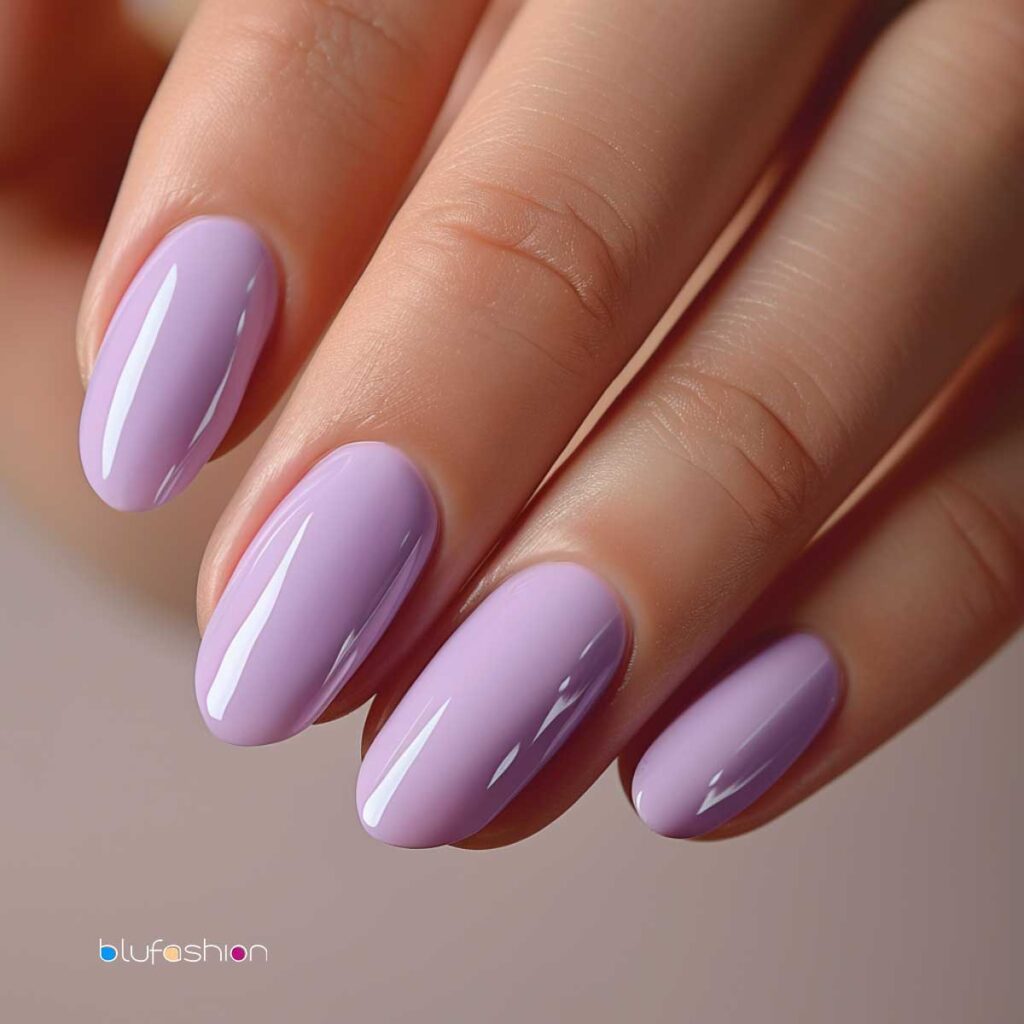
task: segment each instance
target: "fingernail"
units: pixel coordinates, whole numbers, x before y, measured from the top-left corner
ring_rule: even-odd
[[[359,773],[356,800],[361,821],[370,835],[392,845],[419,848],[450,844],[474,834],[498,814],[558,750],[615,676],[626,646],[627,629],[615,594],[597,575],[576,563],[542,563],[514,575],[486,598],[439,651],[396,708],[372,744]]]
[[[793,634],[771,645],[715,685],[679,715],[648,748],[635,770],[632,787],[633,802],[640,817],[653,831],[671,838],[691,838],[713,831],[753,803],[784,774],[824,726],[839,704],[840,672],[824,642],[809,634]]]
[[[289,738],[315,721],[377,643],[420,574],[436,538],[437,518],[431,494],[415,466],[395,448],[374,441],[343,446],[318,462],[275,509],[243,555],[211,617],[199,651],[196,673],[197,698],[206,724],[218,738],[239,745],[265,744]]]
[[[274,318],[277,302],[277,274],[271,256],[255,231],[241,220],[227,217],[200,217],[188,221],[168,234],[144,263],[124,295],[107,329],[86,393],[80,425],[80,454],[84,472],[92,488],[106,503],[119,510],[144,510],[159,506],[184,489],[213,454],[233,420]]]

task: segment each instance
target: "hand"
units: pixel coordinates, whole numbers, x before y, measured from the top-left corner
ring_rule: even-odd
[[[81,378],[67,350],[83,288],[138,126],[167,63],[163,52],[119,13],[118,4],[68,3],[63,0],[10,0],[0,5],[0,309],[3,313],[4,342],[0,347],[0,472],[5,500],[14,499],[25,507],[33,526],[57,534],[77,555],[115,578],[127,600],[149,599],[181,619],[194,615],[195,566],[212,526],[241,475],[240,468],[256,439],[210,469],[184,499],[163,512],[143,517],[116,516],[93,496],[82,475],[74,439],[81,405]]]
[[[669,835],[743,829],[777,814],[866,753],[958,682],[1018,625],[1024,605],[1024,482],[1019,325],[1011,316],[986,347],[978,342],[1012,307],[1024,283],[1024,12],[1015,0],[921,0],[887,23],[853,0],[661,0],[528,0],[397,216],[387,225],[483,6],[482,2],[206,0],[181,46],[141,130],[81,307],[79,349],[88,387],[80,434],[83,465],[98,494],[120,509],[150,508],[179,494],[210,456],[246,436],[298,374],[293,394],[212,537],[200,578],[199,706],[211,730],[235,744],[273,743],[376,695],[356,802],[370,834],[399,845],[501,845],[531,833],[561,813],[621,753],[626,776],[661,726],[632,783],[642,818]],[[571,456],[530,500],[603,392],[616,380],[748,196],[777,162],[785,172],[716,277]],[[672,720],[735,651],[787,634]],[[883,481],[854,503],[843,502],[871,471]],[[854,55],[842,93],[834,95],[842,54]],[[926,407],[935,414],[906,439]],[[881,460],[904,437],[899,460]]]

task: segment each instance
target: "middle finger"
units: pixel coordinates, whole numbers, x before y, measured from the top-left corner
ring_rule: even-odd
[[[535,488],[594,402],[656,321],[759,174],[852,5],[846,0],[744,0],[727,4],[637,2],[630,0],[542,0],[527,5],[455,127],[405,206],[317,355],[213,538],[200,580],[200,616],[207,619],[244,549],[264,521],[268,526],[239,567],[206,632],[196,679],[200,701],[212,730],[238,743],[280,740],[310,723],[366,656],[421,570],[436,528],[415,469],[386,450],[359,448],[357,471],[348,457],[322,463],[299,496],[271,515],[273,509],[319,457],[348,441],[382,440],[406,453],[429,483],[444,523],[435,557],[388,644],[362,675],[357,696],[371,691],[451,597]],[[314,507],[333,513],[305,516]]]

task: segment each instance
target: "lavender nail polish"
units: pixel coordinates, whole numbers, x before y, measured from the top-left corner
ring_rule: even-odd
[[[235,415],[276,312],[278,289],[275,265],[260,237],[243,221],[227,217],[200,217],[188,221],[168,234],[144,263],[124,295],[108,327],[87,389],[80,426],[80,457],[91,488],[108,504],[120,510],[143,510],[160,506],[187,486],[218,447]]]
[[[681,713],[653,742],[639,762],[632,783],[633,802],[641,819],[654,831],[671,838],[692,838],[712,831],[744,810],[774,785],[812,741],[837,708],[840,692],[840,672],[826,645],[810,634],[794,634],[773,644],[729,674]]]
[[[315,721],[377,643],[423,569],[436,538],[437,518],[432,496],[415,466],[399,450],[375,441],[346,445],[320,460],[273,511],[241,558],[208,624],[197,659],[196,691],[201,713],[211,731],[222,740],[241,745],[264,744],[286,739]]]
[[[399,704],[374,741],[359,772],[356,803],[362,824],[372,836],[392,845],[419,848],[455,843],[473,834],[495,817],[521,790],[568,738],[615,676],[626,648],[627,630],[616,596],[596,574],[576,563],[539,563],[513,576],[489,595],[442,647]]]

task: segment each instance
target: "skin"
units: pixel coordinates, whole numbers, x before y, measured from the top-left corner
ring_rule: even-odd
[[[174,614],[186,613],[194,592],[194,566],[204,540],[240,473],[227,464],[217,465],[172,515],[143,520],[114,516],[91,495],[78,466],[73,444],[81,402],[80,374],[66,354],[83,288],[139,122],[163,73],[167,58],[137,32],[111,15],[82,17],[78,5],[5,3],[0,26],[0,137],[5,141],[0,165],[0,297],[9,343],[0,346],[0,375],[8,383],[0,409],[0,464],[5,490],[25,506],[34,523],[58,536],[77,554]]]
[[[765,630],[812,628],[833,642],[849,686],[842,712],[782,782],[724,832],[753,828],[809,794],[924,710],[993,651],[1024,615],[1021,429],[1012,398],[1021,381],[1017,320],[977,347],[1024,287],[1024,16],[1014,0],[921,0],[889,23],[844,0],[648,4],[644,13],[618,0],[528,2],[389,225],[481,5],[463,0],[444,5],[444,33],[416,6],[389,0],[345,4],[207,0],[147,113],[86,289],[77,327],[81,373],[87,378],[110,314],[140,262],[172,225],[201,212],[233,213],[260,225],[280,258],[286,296],[282,317],[225,447],[242,439],[268,412],[316,347],[268,437],[238,460],[249,467],[211,535],[200,573],[197,608],[203,626],[244,548],[275,505],[321,455],[351,440],[384,440],[408,453],[426,474],[441,507],[442,541],[412,598],[329,714],[343,714],[377,693],[366,727],[371,737],[434,650],[497,582],[532,561],[572,558],[592,566],[619,590],[631,619],[634,652],[618,686],[522,794],[466,846],[501,846],[536,831],[562,812],[622,753],[625,777],[669,710]],[[728,259],[610,409],[524,512],[527,502],[764,173],[779,160],[785,173]],[[916,435],[894,471],[808,551],[813,539],[938,395],[961,448]],[[249,95],[270,74],[279,85],[255,117]],[[13,187],[6,203],[19,216],[33,200]],[[870,623],[850,612],[867,604],[887,609]],[[197,122],[207,126],[203,145],[190,144]],[[889,638],[878,636],[878,622],[898,622]],[[41,161],[29,138],[21,159]],[[6,89],[24,96],[32,75]],[[178,524],[183,505],[158,514]]]

